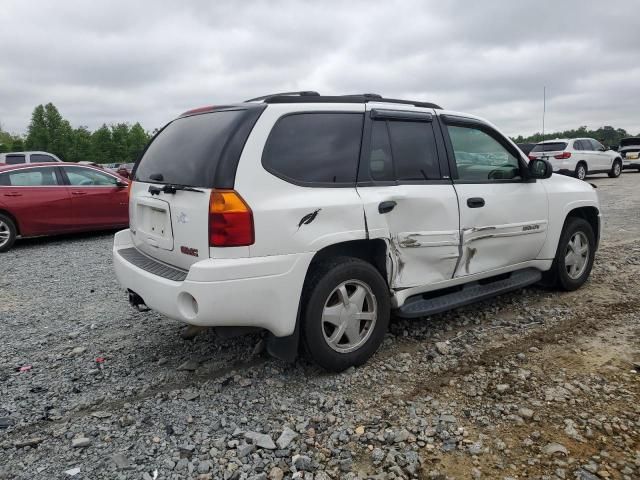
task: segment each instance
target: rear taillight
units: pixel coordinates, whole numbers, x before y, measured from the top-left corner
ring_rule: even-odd
[[[567,159],[571,157],[571,153],[569,152],[562,152],[561,154],[555,155],[554,156],[555,159]]]
[[[250,245],[254,243],[254,229],[252,211],[240,195],[233,190],[213,190],[210,197],[209,224],[209,244],[213,247],[223,247],[246,246]]]
[[[536,160],[537,158],[536,156],[532,155],[528,155],[528,158],[531,160]]]

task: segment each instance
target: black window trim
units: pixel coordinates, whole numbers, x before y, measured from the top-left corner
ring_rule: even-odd
[[[362,144],[360,158],[358,164],[357,180],[356,187],[396,186],[399,185],[432,185],[451,184],[449,164],[446,160],[446,151],[440,126],[437,121],[437,117],[428,112],[422,112],[376,109],[371,110],[369,115],[365,115],[364,132],[362,138]],[[440,170],[441,179],[403,180],[387,180],[383,181],[368,179],[361,179],[360,165],[365,165],[371,150],[371,138],[374,121],[391,121],[395,120],[408,121],[417,121],[427,123],[431,123],[435,141],[437,160]],[[405,113],[410,114],[418,113],[426,115],[418,117],[414,115],[404,116]],[[382,111],[384,111],[383,116],[378,116]],[[379,112],[374,115],[374,111]]]
[[[360,159],[362,155],[364,131],[364,125],[366,121],[364,110],[302,110],[293,112],[286,113],[277,118],[272,127],[266,140],[263,145],[260,161],[263,168],[272,175],[288,183],[302,187],[319,188],[354,188],[357,184],[357,178],[359,167]],[[359,115],[363,118],[361,131],[359,153],[356,167],[355,182],[306,182],[291,178],[265,165],[264,160],[264,156],[265,148],[269,141],[278,123],[283,119],[290,116],[305,114],[344,114]]]
[[[528,165],[522,157],[522,154],[518,148],[513,146],[503,135],[494,128],[486,123],[477,119],[449,114],[442,114],[438,116],[443,125],[443,135],[447,152],[447,157],[450,169],[452,173],[451,177],[453,184],[489,184],[512,183],[529,183],[537,181],[528,177]],[[458,177],[457,167],[452,142],[448,130],[448,126],[458,126],[462,127],[475,128],[489,135],[518,160],[521,175],[519,179],[498,179],[476,180],[460,180]]]

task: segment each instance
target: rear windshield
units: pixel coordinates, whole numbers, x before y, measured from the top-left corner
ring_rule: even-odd
[[[153,183],[166,183],[207,188],[212,187],[215,171],[225,144],[245,112],[244,110],[215,112],[179,118],[163,129],[148,147],[136,170],[135,180]]]
[[[620,141],[620,147],[636,146],[640,146],[640,138],[625,138]]]
[[[540,144],[535,145],[531,151],[534,152],[540,152],[559,151],[563,151],[567,146],[567,142],[553,142]]]

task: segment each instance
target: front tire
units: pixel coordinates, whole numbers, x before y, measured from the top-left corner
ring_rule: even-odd
[[[17,229],[15,224],[11,218],[3,214],[0,214],[0,253],[10,250],[14,243],[16,239],[17,235]]]
[[[307,352],[313,361],[326,370],[338,372],[350,367],[364,364],[378,349],[388,328],[390,313],[390,298],[388,286],[382,276],[374,266],[362,260],[350,257],[340,257],[317,265],[305,284],[301,316],[302,338]]]
[[[573,291],[579,288],[585,283],[589,276],[594,262],[596,245],[595,237],[592,226],[585,220],[577,217],[569,217],[566,222],[559,243],[555,258],[547,277],[551,285],[566,291]]]
[[[608,176],[611,178],[618,178],[620,175],[622,171],[622,165],[620,161],[619,160],[615,160],[610,171],[609,173],[608,171]]]
[[[585,179],[587,175],[588,171],[587,167],[585,163],[579,163],[576,167],[574,174],[575,177],[581,180],[585,180]]]

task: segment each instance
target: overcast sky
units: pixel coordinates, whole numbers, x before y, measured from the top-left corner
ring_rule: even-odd
[[[0,122],[6,131],[24,133],[35,105],[52,101],[73,126],[85,125],[92,129],[104,123],[140,121],[147,130],[159,127],[184,110],[204,105],[225,103],[279,91],[316,90],[324,94],[373,92],[392,97],[433,101],[449,109],[473,113],[489,119],[509,135],[528,134],[541,130],[543,85],[548,87],[546,131],[577,127],[611,125],[636,133],[640,131],[640,7],[637,0],[600,2],[572,1],[353,1],[184,1],[49,1],[3,0],[0,9]]]

